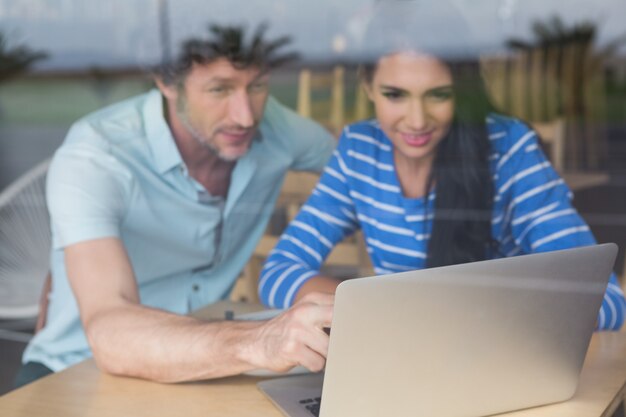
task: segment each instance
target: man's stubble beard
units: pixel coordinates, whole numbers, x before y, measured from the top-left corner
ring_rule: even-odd
[[[183,125],[198,144],[213,155],[226,162],[235,162],[246,154],[251,144],[248,145],[248,149],[240,155],[224,155],[216,145],[212,139],[203,135],[199,130],[194,127],[189,117],[188,106],[183,93],[178,95],[176,107],[176,112],[180,120]],[[218,130],[216,130],[213,135],[217,134]]]

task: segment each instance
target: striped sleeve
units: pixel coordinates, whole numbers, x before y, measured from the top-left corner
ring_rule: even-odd
[[[502,208],[499,220],[504,225],[501,240],[507,256],[525,253],[545,252],[595,244],[596,242],[589,227],[571,204],[572,194],[562,178],[558,175],[541,150],[536,133],[521,122],[514,122],[507,135],[498,136],[496,131],[490,135],[500,141],[509,141],[504,146],[500,145],[499,157],[495,165],[496,207],[500,203]],[[626,301],[614,275],[612,275],[598,318],[598,329],[616,330],[622,326],[626,309]]]
[[[313,192],[298,214],[285,231],[266,261],[260,277],[258,290],[261,301],[266,305],[275,308],[287,308],[293,303],[296,293],[307,280],[317,275],[323,262],[334,246],[358,227],[358,223],[344,170],[345,138],[342,137],[331,159]]]
[[[597,330],[618,330],[622,327],[626,310],[626,303],[624,298],[624,294],[616,278],[615,274],[612,274],[603,301],[598,318],[597,325]]]
[[[506,138],[499,139],[509,142],[500,147],[500,154],[495,167],[496,187],[496,201],[501,200],[503,204],[501,213],[502,221],[506,226],[503,231],[507,236],[502,240],[513,239],[515,245],[511,247],[524,253],[545,252],[572,247],[588,245],[596,243],[587,225],[570,203],[572,194],[562,178],[557,174],[538,145],[536,133],[519,121],[512,125]],[[518,253],[506,253],[506,255],[514,255]]]

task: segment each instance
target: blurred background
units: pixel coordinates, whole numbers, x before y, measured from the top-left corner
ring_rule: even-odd
[[[361,41],[377,0],[174,0],[111,0],[104,2],[77,0],[0,0],[0,197],[21,176],[49,157],[62,141],[71,123],[89,112],[153,88],[149,68],[173,56],[181,40],[206,33],[209,22],[255,25],[267,21],[270,35],[291,35],[293,48],[299,52],[302,59],[272,75],[272,94],[285,104],[318,121],[337,134],[344,124],[369,116],[371,111],[356,81],[355,53],[363,47]],[[626,28],[623,23],[626,12],[625,0],[452,0],[469,26],[492,101],[504,112],[522,118],[538,128],[546,143],[547,154],[574,191],[574,204],[589,223],[598,240],[618,242],[621,249],[615,271],[622,275],[626,242]],[[33,318],[0,317],[0,365],[0,394],[8,390],[22,350],[32,332]],[[435,8],[422,20],[435,43],[447,29],[446,17]],[[0,263],[0,312],[9,288]]]
[[[273,94],[290,107],[298,108],[298,71],[304,67],[323,74],[337,65],[345,66],[343,77],[343,119],[334,122],[347,122],[359,115],[355,108],[356,90],[354,72],[349,65],[377,0],[345,0],[341,2],[292,0],[177,0],[111,0],[107,2],[86,2],[79,0],[0,0],[0,189],[22,172],[50,153],[62,139],[70,123],[90,111],[149,89],[152,84],[147,69],[171,57],[182,40],[205,33],[209,21],[254,25],[264,21],[270,24],[270,34],[292,36],[294,48],[302,55],[299,63],[274,75]],[[626,71],[626,34],[621,19],[626,12],[623,0],[526,0],[452,0],[472,31],[474,45],[484,58],[484,69],[494,102],[507,112],[530,121],[549,121],[563,116],[570,125],[578,118],[579,126],[568,130],[564,162],[569,168],[599,170],[608,162],[608,141],[620,140],[614,132],[626,117],[624,98]],[[332,95],[332,89],[317,88],[312,78],[310,113],[316,119],[331,118],[322,111],[330,110],[324,100]],[[424,16],[422,23],[429,22],[434,43],[446,30],[446,16],[434,7],[431,16]]]

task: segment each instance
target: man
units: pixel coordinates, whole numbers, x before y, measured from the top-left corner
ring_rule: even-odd
[[[57,371],[93,355],[99,367],[106,372],[168,382],[196,380],[230,375],[258,368],[283,371],[300,364],[316,372],[324,366],[328,338],[323,329],[331,323],[333,296],[316,294],[268,322],[200,322],[183,314],[226,297],[264,230],[287,169],[321,170],[332,152],[335,140],[321,127],[294,114],[268,95],[268,71],[289,58],[276,52],[287,40],[265,41],[263,26],[248,40],[241,28],[212,26],[210,39],[187,41],[177,61],[164,67],[155,80],[159,89],[96,112],[74,124],[52,162],[48,176],[48,201],[53,230],[52,281],[46,325],[27,346],[17,384],[22,384],[51,371]]]

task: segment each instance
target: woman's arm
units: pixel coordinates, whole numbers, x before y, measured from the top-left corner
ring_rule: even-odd
[[[287,308],[307,293],[312,291],[333,292],[340,281],[319,275],[319,270],[323,262],[335,245],[358,227],[353,201],[349,193],[350,189],[348,179],[343,169],[343,157],[347,143],[343,137],[308,201],[304,204],[296,217],[288,227],[266,261],[259,282],[259,294],[262,302],[270,307]]]
[[[545,252],[595,244],[596,241],[589,227],[571,204],[572,193],[544,155],[534,132],[521,123],[515,123],[508,131],[510,144],[501,155],[496,170],[496,198],[506,202],[501,214],[503,236],[508,234],[515,244],[511,252],[505,254]],[[622,326],[626,310],[624,295],[613,273],[610,280],[598,318],[598,329],[617,330]]]

